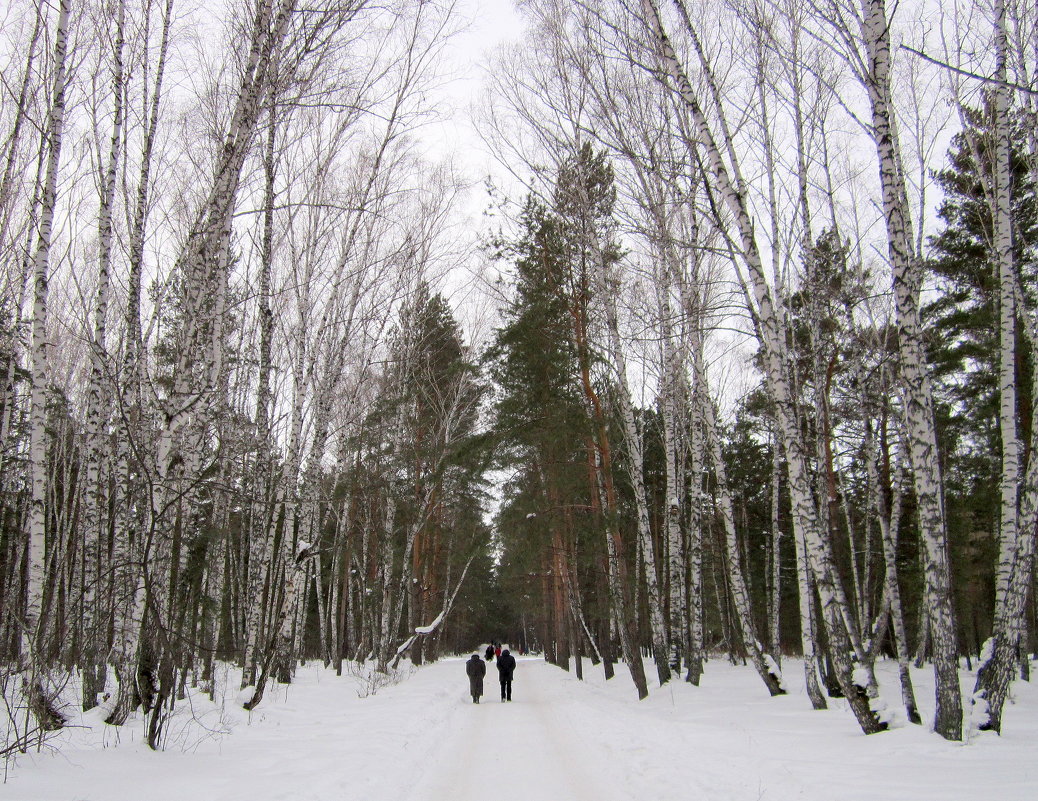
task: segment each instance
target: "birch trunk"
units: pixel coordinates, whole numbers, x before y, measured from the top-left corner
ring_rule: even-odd
[[[729,490],[713,402],[708,393],[705,371],[700,363],[693,363],[694,378],[700,389],[698,410],[701,416],[708,446],[708,452],[712,464],[725,545],[723,559],[741,642],[763,682],[772,696],[785,694],[781,673],[773,657],[765,652],[757,636],[750,605],[750,598],[745,579],[739,560],[740,552],[735,522],[733,501]]]
[[[862,31],[870,69],[866,81],[871,106],[873,131],[877,151],[895,299],[901,369],[905,396],[905,418],[918,507],[918,517],[926,560],[925,595],[936,680],[935,731],[948,740],[962,739],[962,707],[958,676],[958,649],[951,597],[950,574],[942,485],[931,384],[924,353],[918,296],[922,270],[912,251],[906,191],[895,146],[895,123],[890,100],[890,45],[885,0],[862,0]]]
[[[99,217],[98,283],[94,308],[94,328],[90,351],[90,375],[86,401],[86,497],[82,522],[84,545],[84,632],[86,640],[82,669],[83,683],[82,700],[84,711],[96,706],[96,694],[104,689],[104,667],[98,664],[100,657],[100,632],[96,629],[98,606],[96,599],[96,585],[99,579],[98,563],[102,530],[103,508],[107,499],[101,482],[103,389],[108,362],[106,340],[113,230],[112,208],[114,203],[117,169],[121,151],[123,120],[123,96],[124,2],[119,2],[116,9],[113,77],[112,81],[113,111],[112,131],[102,183]]]
[[[893,482],[894,487],[893,496],[888,505],[880,488],[880,477],[877,463],[878,455],[869,451],[875,451],[871,425],[867,422],[865,447],[871,481],[878,487],[874,493],[877,517],[880,526],[885,569],[884,584],[884,594],[893,626],[903,703],[910,722],[920,724],[921,720],[916,703],[909,667],[911,659],[909,651],[899,584],[896,554],[900,524],[902,504],[903,468],[898,464]]]
[[[386,486],[385,509],[380,540],[379,574],[381,597],[378,637],[375,651],[378,656],[378,669],[383,672],[387,669],[392,636],[394,553],[394,544],[396,525],[396,489],[391,479]],[[400,453],[404,429],[404,409],[401,404],[397,419],[392,447],[390,453],[391,457]]]
[[[250,520],[246,604],[245,645],[243,659],[242,689],[257,682],[256,650],[262,613],[263,584],[270,573],[274,529],[278,503],[273,503],[270,428],[270,379],[272,364],[273,313],[271,307],[271,280],[274,244],[274,215],[276,166],[275,153],[276,132],[274,92],[268,106],[269,125],[264,158],[264,210],[258,295],[259,341],[256,410],[256,450],[257,473],[254,484],[257,497],[253,500]]]
[[[770,572],[768,610],[769,633],[770,647],[776,661],[781,666],[780,619],[781,595],[781,549],[782,533],[780,523],[780,495],[781,467],[780,450],[777,438],[773,433],[771,439],[771,447],[772,455],[770,520],[771,524],[770,553]]]
[[[705,436],[701,420],[696,414],[690,422],[689,439],[691,485],[688,523],[689,557],[688,619],[687,628],[689,648],[686,681],[698,686],[702,675],[704,658],[703,587],[702,557],[703,551],[703,484],[705,460]],[[699,403],[698,394],[702,388],[695,386],[693,390],[692,407]]]
[[[636,423],[627,374],[627,366],[621,343],[615,297],[615,291],[611,291],[606,265],[599,246],[595,267],[595,273],[598,292],[604,306],[611,359],[618,383],[618,396],[627,449],[626,467],[635,497],[639,543],[644,565],[651,639],[658,677],[661,686],[670,679],[666,626],[663,619],[663,600],[660,593],[656,556],[650,524],[644,477],[644,461],[641,435]]]
[[[663,64],[694,121],[699,144],[704,148],[717,191],[734,218],[739,233],[740,255],[749,271],[765,364],[767,386],[778,413],[788,465],[796,535],[804,538],[820,597],[838,680],[863,731],[868,734],[886,729],[872,710],[863,688],[856,687],[850,658],[850,640],[845,624],[848,613],[828,542],[819,531],[804,450],[786,374],[785,335],[775,309],[744,198],[732,181],[703,112],[667,36],[654,0],[643,0],[644,17],[659,47]]]
[[[688,558],[684,534],[681,523],[686,474],[684,453],[685,441],[679,434],[681,426],[678,409],[684,406],[687,393],[682,391],[684,383],[684,368],[678,350],[671,341],[673,335],[669,321],[672,311],[669,300],[669,286],[664,285],[663,292],[666,296],[661,317],[666,321],[664,335],[663,378],[661,382],[661,408],[666,466],[665,490],[666,500],[667,565],[669,592],[668,638],[670,643],[671,669],[680,671],[683,663],[687,663],[688,646],[685,635],[686,622],[689,616],[685,575]]]
[[[32,386],[30,400],[30,442],[29,446],[30,504],[28,518],[28,547],[25,569],[28,581],[24,621],[20,640],[21,672],[29,707],[43,730],[59,729],[64,723],[62,716],[54,709],[50,691],[42,685],[43,656],[39,647],[45,624],[44,605],[47,580],[46,560],[47,544],[47,450],[48,312],[49,271],[58,175],[65,119],[66,57],[71,0],[60,0],[54,36],[54,56],[52,92],[46,132],[47,159],[34,260],[34,296],[32,334]]]
[[[702,675],[704,656],[702,556],[703,552],[703,509],[704,499],[703,486],[706,458],[706,438],[702,416],[695,412],[689,421],[688,440],[690,487],[688,527],[688,562],[689,582],[687,596],[687,618],[685,630],[688,644],[686,681],[698,686]],[[690,285],[680,273],[675,272],[683,315],[687,321],[690,342],[686,358],[693,364],[702,364],[704,337],[700,329],[702,325],[702,304],[699,299],[702,287]],[[692,382],[691,407],[696,410],[702,402],[701,395],[707,388],[698,382]],[[693,220],[690,233],[694,255],[698,240],[698,229]],[[697,283],[699,265],[696,260],[692,265],[693,283]]]
[[[141,565],[147,552],[144,541],[149,538],[150,523],[136,527],[131,502],[134,477],[129,444],[142,441],[141,361],[143,348],[140,314],[144,243],[147,223],[152,162],[172,20],[173,0],[166,0],[165,10],[155,78],[148,107],[140,172],[130,229],[128,282],[125,321],[122,387],[125,430],[120,440],[116,469],[119,477],[117,499],[119,516],[114,547],[118,599],[115,605],[114,645],[112,657],[118,682],[116,701],[106,723],[121,725],[136,705],[139,638],[143,621],[145,598],[145,575]],[[146,8],[146,20],[150,22],[150,2]]]
[[[999,351],[1000,429],[1002,444],[1001,506],[998,570],[996,579],[995,616],[992,638],[985,646],[971,701],[978,714],[980,728],[1001,732],[1002,712],[1016,665],[1018,649],[1023,645],[1021,620],[1025,612],[1027,591],[1029,586],[1038,506],[1038,454],[1033,449],[1038,442],[1032,417],[1031,451],[1023,486],[1019,482],[1021,447],[1018,434],[1017,392],[1017,269],[1014,262],[1012,206],[1012,167],[1008,112],[1006,0],[994,0],[995,77],[999,82],[993,91],[994,139],[993,189],[990,201],[999,284]]]
[[[124,368],[126,391],[130,402],[126,405],[132,410],[140,405],[140,361],[143,347],[140,316],[141,300],[141,285],[151,182],[152,161],[164,88],[164,78],[173,14],[174,0],[166,0],[154,84],[152,89],[150,106],[146,109],[147,121],[144,133],[140,172],[130,230],[128,287],[125,317],[126,321]],[[147,7],[147,19],[150,23],[150,2]],[[136,432],[131,430],[130,437],[136,436]]]

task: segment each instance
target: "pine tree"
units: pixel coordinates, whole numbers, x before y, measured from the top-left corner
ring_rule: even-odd
[[[993,146],[990,110],[965,108],[962,116],[969,128],[953,137],[947,156],[948,166],[935,174],[945,196],[937,212],[945,227],[930,239],[931,257],[927,265],[938,281],[939,297],[925,308],[930,333],[928,353],[937,381],[943,461],[947,464],[948,517],[957,606],[970,612],[962,621],[961,634],[972,651],[978,654],[994,623],[989,599],[994,595],[997,548],[993,535],[999,516],[998,488],[1001,465],[998,376],[999,348],[999,281],[994,264],[992,216],[986,193],[991,180]],[[1026,136],[1020,120],[1010,130],[1012,174],[1011,209],[1014,231],[1014,258],[1029,309],[1036,304],[1035,281],[1038,268],[1034,255],[1038,237],[1038,193],[1026,160]],[[1017,406],[1021,440],[1029,442],[1032,426],[1034,352],[1028,339],[1019,331],[1016,344]]]

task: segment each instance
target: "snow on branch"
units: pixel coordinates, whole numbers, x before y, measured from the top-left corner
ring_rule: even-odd
[[[451,609],[459,591],[463,584],[469,568],[474,558],[470,556],[462,571],[461,575],[450,596],[446,598],[442,609],[435,619],[427,625],[416,627],[413,634],[397,649],[393,666],[396,667],[402,657],[413,645],[418,638],[433,633],[441,624]]]
[[[444,618],[444,612],[442,612],[435,618],[433,622],[425,626],[415,627],[415,633],[424,635],[432,633],[442,622]]]

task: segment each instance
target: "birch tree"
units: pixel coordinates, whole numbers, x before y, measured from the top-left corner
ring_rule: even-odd
[[[46,666],[41,648],[47,625],[46,591],[47,510],[47,395],[49,378],[48,345],[49,338],[48,307],[51,247],[65,119],[67,74],[66,67],[71,0],[62,0],[55,23],[51,99],[46,131],[46,165],[37,231],[33,270],[34,288],[32,335],[32,388],[30,402],[30,438],[29,449],[31,500],[28,521],[28,553],[26,561],[28,592],[20,641],[23,687],[29,706],[43,730],[58,728],[64,724],[63,716],[53,707],[52,692],[44,686]]]
[[[905,414],[922,537],[927,559],[927,605],[937,687],[936,731],[948,740],[961,739],[961,696],[958,685],[957,647],[951,597],[945,521],[931,385],[924,358],[917,298],[921,281],[917,257],[913,254],[906,189],[896,147],[896,133],[890,97],[890,29],[884,0],[868,0],[862,4],[861,31],[866,60],[859,73],[869,93],[890,252],[903,380],[905,389]]]
[[[998,275],[999,341],[999,412],[1002,453],[999,547],[993,637],[985,646],[972,699],[973,707],[979,707],[980,727],[1001,732],[1002,711],[1016,663],[1016,652],[1022,642],[1020,619],[1024,613],[1028,586],[1031,582],[1035,534],[1036,470],[1033,450],[1022,484],[1020,479],[1021,455],[1017,393],[1018,302],[1021,296],[1015,253],[1011,200],[1013,177],[1010,142],[1008,67],[1007,4],[1002,0],[995,0],[993,12],[993,31],[995,62],[992,107],[994,146],[992,156],[991,184],[988,196],[993,226],[993,253]],[[1034,325],[1030,323],[1030,339],[1034,342]]]
[[[809,487],[803,445],[800,439],[786,375],[784,336],[763,268],[751,218],[740,188],[743,182],[738,178],[738,162],[730,165],[736,172],[733,180],[698,100],[666,33],[656,4],[646,0],[642,6],[645,21],[661,56],[663,69],[675,86],[693,118],[698,142],[707,154],[712,181],[733,217],[737,230],[739,254],[748,271],[755,304],[754,313],[766,361],[766,376],[782,427],[794,510],[794,525],[806,543],[832,645],[831,652],[840,685],[865,733],[874,733],[885,728],[870,707],[863,688],[855,685],[849,659],[848,610],[827,543],[819,531],[817,514]],[[691,30],[691,18],[685,13],[682,18]],[[726,151],[732,152],[731,141],[728,137]]]

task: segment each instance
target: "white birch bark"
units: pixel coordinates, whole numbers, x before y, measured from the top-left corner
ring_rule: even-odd
[[[53,708],[49,692],[42,686],[40,672],[43,668],[38,643],[46,623],[44,619],[47,537],[47,442],[48,322],[48,305],[52,233],[65,120],[66,59],[71,0],[60,0],[55,27],[52,92],[46,131],[46,165],[34,261],[34,295],[32,333],[32,386],[30,400],[30,441],[29,445],[30,503],[28,518],[28,551],[25,570],[28,579],[25,612],[20,642],[23,682],[31,710],[44,730],[59,728],[64,724],[62,718]]]
[[[287,683],[293,674],[292,629],[295,616],[298,591],[299,573],[306,568],[296,541],[296,524],[299,502],[298,478],[301,459],[303,416],[303,403],[307,392],[303,372],[303,347],[302,342],[294,366],[295,385],[289,444],[289,452],[283,479],[286,484],[283,495],[284,522],[281,529],[282,545],[281,563],[284,569],[284,582],[280,606],[276,608],[272,624],[272,635],[276,636],[274,661],[280,680]],[[257,695],[262,695],[267,676],[265,670],[257,682]]]
[[[274,542],[277,530],[278,517],[277,509],[285,504],[285,486],[275,487],[270,502],[272,511],[266,518],[266,532],[258,548],[259,560],[253,575],[250,563],[250,586],[258,594],[249,599],[245,638],[246,645],[243,661],[243,688],[254,684],[257,688],[249,699],[243,703],[243,708],[251,710],[261,701],[275,651],[273,647],[268,648],[264,664],[259,666],[257,652],[261,638],[265,608],[274,607],[274,586],[276,574],[274,559]],[[269,587],[267,594],[262,594],[265,580]],[[261,538],[254,533],[255,540]]]
[[[700,387],[698,410],[702,418],[715,481],[715,485],[724,532],[725,551],[723,558],[741,641],[759,675],[772,696],[785,694],[782,677],[775,659],[765,652],[758,638],[751,611],[749,594],[742,568],[739,561],[739,543],[735,524],[734,507],[728,484],[713,401],[709,394],[705,371],[700,363],[693,367],[696,384]]]
[[[688,510],[688,560],[689,582],[687,597],[687,618],[686,627],[688,668],[685,680],[698,686],[703,669],[704,653],[702,556],[703,552],[703,512],[704,498],[703,485],[707,455],[706,437],[702,415],[694,413],[688,423],[688,473],[691,477]],[[702,289],[698,284],[698,261],[693,261],[691,283],[679,270],[674,273],[681,306],[688,331],[689,344],[684,360],[693,364],[702,364],[704,343],[702,328],[702,304],[699,299]],[[690,401],[693,411],[703,402],[700,397],[707,387],[693,381]],[[690,228],[690,241],[693,245],[692,258],[697,259],[696,250],[699,231],[693,219]]]
[[[870,482],[874,487],[873,496],[877,517],[880,527],[885,570],[884,579],[884,598],[893,625],[903,702],[908,719],[913,723],[921,723],[909,669],[911,657],[909,651],[899,584],[896,555],[902,507],[904,472],[902,465],[898,462],[893,480],[893,497],[888,499],[886,491],[881,482],[878,450],[876,446],[871,421],[867,420],[864,446]]]
[[[995,618],[991,642],[986,644],[971,701],[981,728],[1001,732],[1002,712],[1021,644],[1022,625],[1030,576],[1035,534],[1035,510],[1038,506],[1037,456],[1032,449],[1023,487],[1020,483],[1021,444],[1018,436],[1016,343],[1017,333],[1017,270],[1014,257],[1011,197],[1012,169],[1008,111],[1007,54],[1006,0],[994,0],[995,85],[992,102],[994,115],[993,189],[990,198],[999,289],[999,356],[1000,429],[1002,445],[1001,504],[998,569],[996,575]],[[1032,446],[1038,439],[1032,429]]]
[[[378,641],[375,647],[379,662],[378,669],[384,672],[387,668],[393,633],[392,627],[393,607],[393,577],[395,570],[394,545],[397,522],[396,517],[396,490],[391,469],[386,489],[385,507],[380,536],[379,580],[381,596],[381,607],[379,619]],[[403,440],[405,417],[404,407],[402,403],[396,421],[392,447],[390,451],[390,459],[400,453]]]
[[[697,686],[702,675],[705,650],[703,612],[704,605],[702,560],[703,548],[703,509],[704,497],[703,488],[705,456],[705,436],[702,423],[697,414],[690,420],[689,437],[689,473],[691,477],[688,530],[689,550],[688,626],[688,669],[685,680]],[[702,389],[696,385],[693,390],[692,404],[694,408],[699,401],[697,395]]]
[[[755,238],[754,227],[744,199],[732,181],[705,116],[668,38],[654,0],[642,0],[643,16],[659,48],[663,65],[692,116],[699,144],[705,150],[716,190],[732,215],[739,234],[740,255],[749,272],[764,355],[767,384],[778,413],[786,453],[797,536],[803,536],[820,596],[838,680],[864,733],[875,733],[885,728],[870,707],[863,688],[859,691],[854,684],[849,656],[850,644],[845,622],[848,614],[827,540],[820,533],[810,487],[804,450],[797,424],[785,368],[785,338],[772,298]]]
[[[780,620],[781,594],[781,550],[782,534],[780,522],[780,493],[781,471],[780,446],[773,432],[771,438],[772,458],[770,508],[771,537],[770,542],[770,579],[768,585],[768,606],[769,644],[777,663],[781,666]]]
[[[89,709],[96,705],[95,696],[103,687],[104,680],[103,667],[98,667],[100,631],[95,630],[98,608],[96,588],[99,577],[101,530],[106,496],[101,482],[103,395],[108,359],[106,340],[113,233],[113,209],[117,171],[123,135],[124,66],[123,62],[125,7],[121,0],[116,8],[112,87],[113,117],[111,136],[103,175],[99,215],[98,283],[93,311],[94,326],[90,352],[90,374],[86,402],[86,456],[85,483],[86,495],[82,523],[84,547],[84,591],[83,598],[85,642],[83,672],[83,709]]]
[[[120,726],[130,713],[137,692],[136,686],[139,637],[144,615],[145,591],[145,575],[142,567],[146,551],[144,545],[150,525],[141,526],[134,537],[132,530],[137,522],[130,510],[134,470],[132,466],[129,443],[142,441],[140,416],[142,404],[140,363],[142,350],[140,314],[142,269],[152,163],[172,21],[173,0],[166,0],[156,71],[150,103],[146,110],[148,120],[144,133],[140,172],[130,226],[129,267],[123,348],[122,385],[125,430],[120,438],[116,467],[118,479],[117,494],[118,522],[114,547],[114,561],[117,598],[115,603],[114,644],[112,656],[118,681],[116,702],[106,722]],[[150,2],[146,9],[146,20],[150,21]]]
[[[154,150],[164,89],[164,78],[173,16],[174,0],[166,0],[164,10],[154,83],[151,92],[150,103],[146,109],[147,121],[144,129],[140,171],[130,226],[128,287],[125,315],[126,325],[124,348],[124,382],[130,408],[135,410],[140,404],[140,365],[142,342],[140,311],[141,305],[141,286]],[[146,6],[146,19],[150,22],[151,3]],[[130,431],[128,436],[135,437],[136,431]]]
[[[685,438],[680,435],[684,415],[677,410],[684,409],[688,396],[685,384],[684,366],[680,351],[673,341],[672,310],[669,281],[660,279],[661,317],[663,321],[663,356],[661,368],[660,408],[663,425],[663,443],[666,469],[665,488],[666,503],[665,514],[667,542],[667,565],[669,597],[668,639],[670,644],[671,669],[679,671],[687,656],[688,646],[685,635],[685,622],[688,618],[687,592],[685,574],[688,558],[684,533],[681,523],[685,492]]]
[[[919,309],[920,264],[913,254],[909,226],[907,195],[895,145],[895,123],[890,98],[890,35],[885,0],[862,0],[862,32],[868,60],[866,82],[871,106],[873,131],[877,152],[892,273],[905,400],[905,419],[918,508],[918,517],[926,560],[925,594],[936,680],[935,730],[948,740],[962,739],[962,704],[958,681],[958,651],[951,597],[949,559],[931,383],[925,359]]]
[[[667,650],[666,626],[663,617],[663,601],[660,592],[656,555],[650,525],[644,478],[644,461],[641,435],[636,423],[627,372],[627,366],[620,335],[614,290],[607,272],[608,268],[599,248],[594,267],[595,278],[599,297],[604,309],[611,361],[618,385],[618,396],[627,449],[626,469],[634,492],[637,515],[638,534],[644,566],[652,647],[659,681],[661,686],[671,678]]]
[[[273,313],[271,307],[271,285],[273,254],[276,162],[275,157],[276,131],[274,93],[268,107],[269,125],[264,157],[264,213],[258,294],[259,340],[256,408],[256,424],[257,472],[249,533],[246,611],[241,689],[257,683],[256,651],[262,614],[263,586],[270,572],[277,503],[273,503],[270,428],[270,378],[272,366]]]

